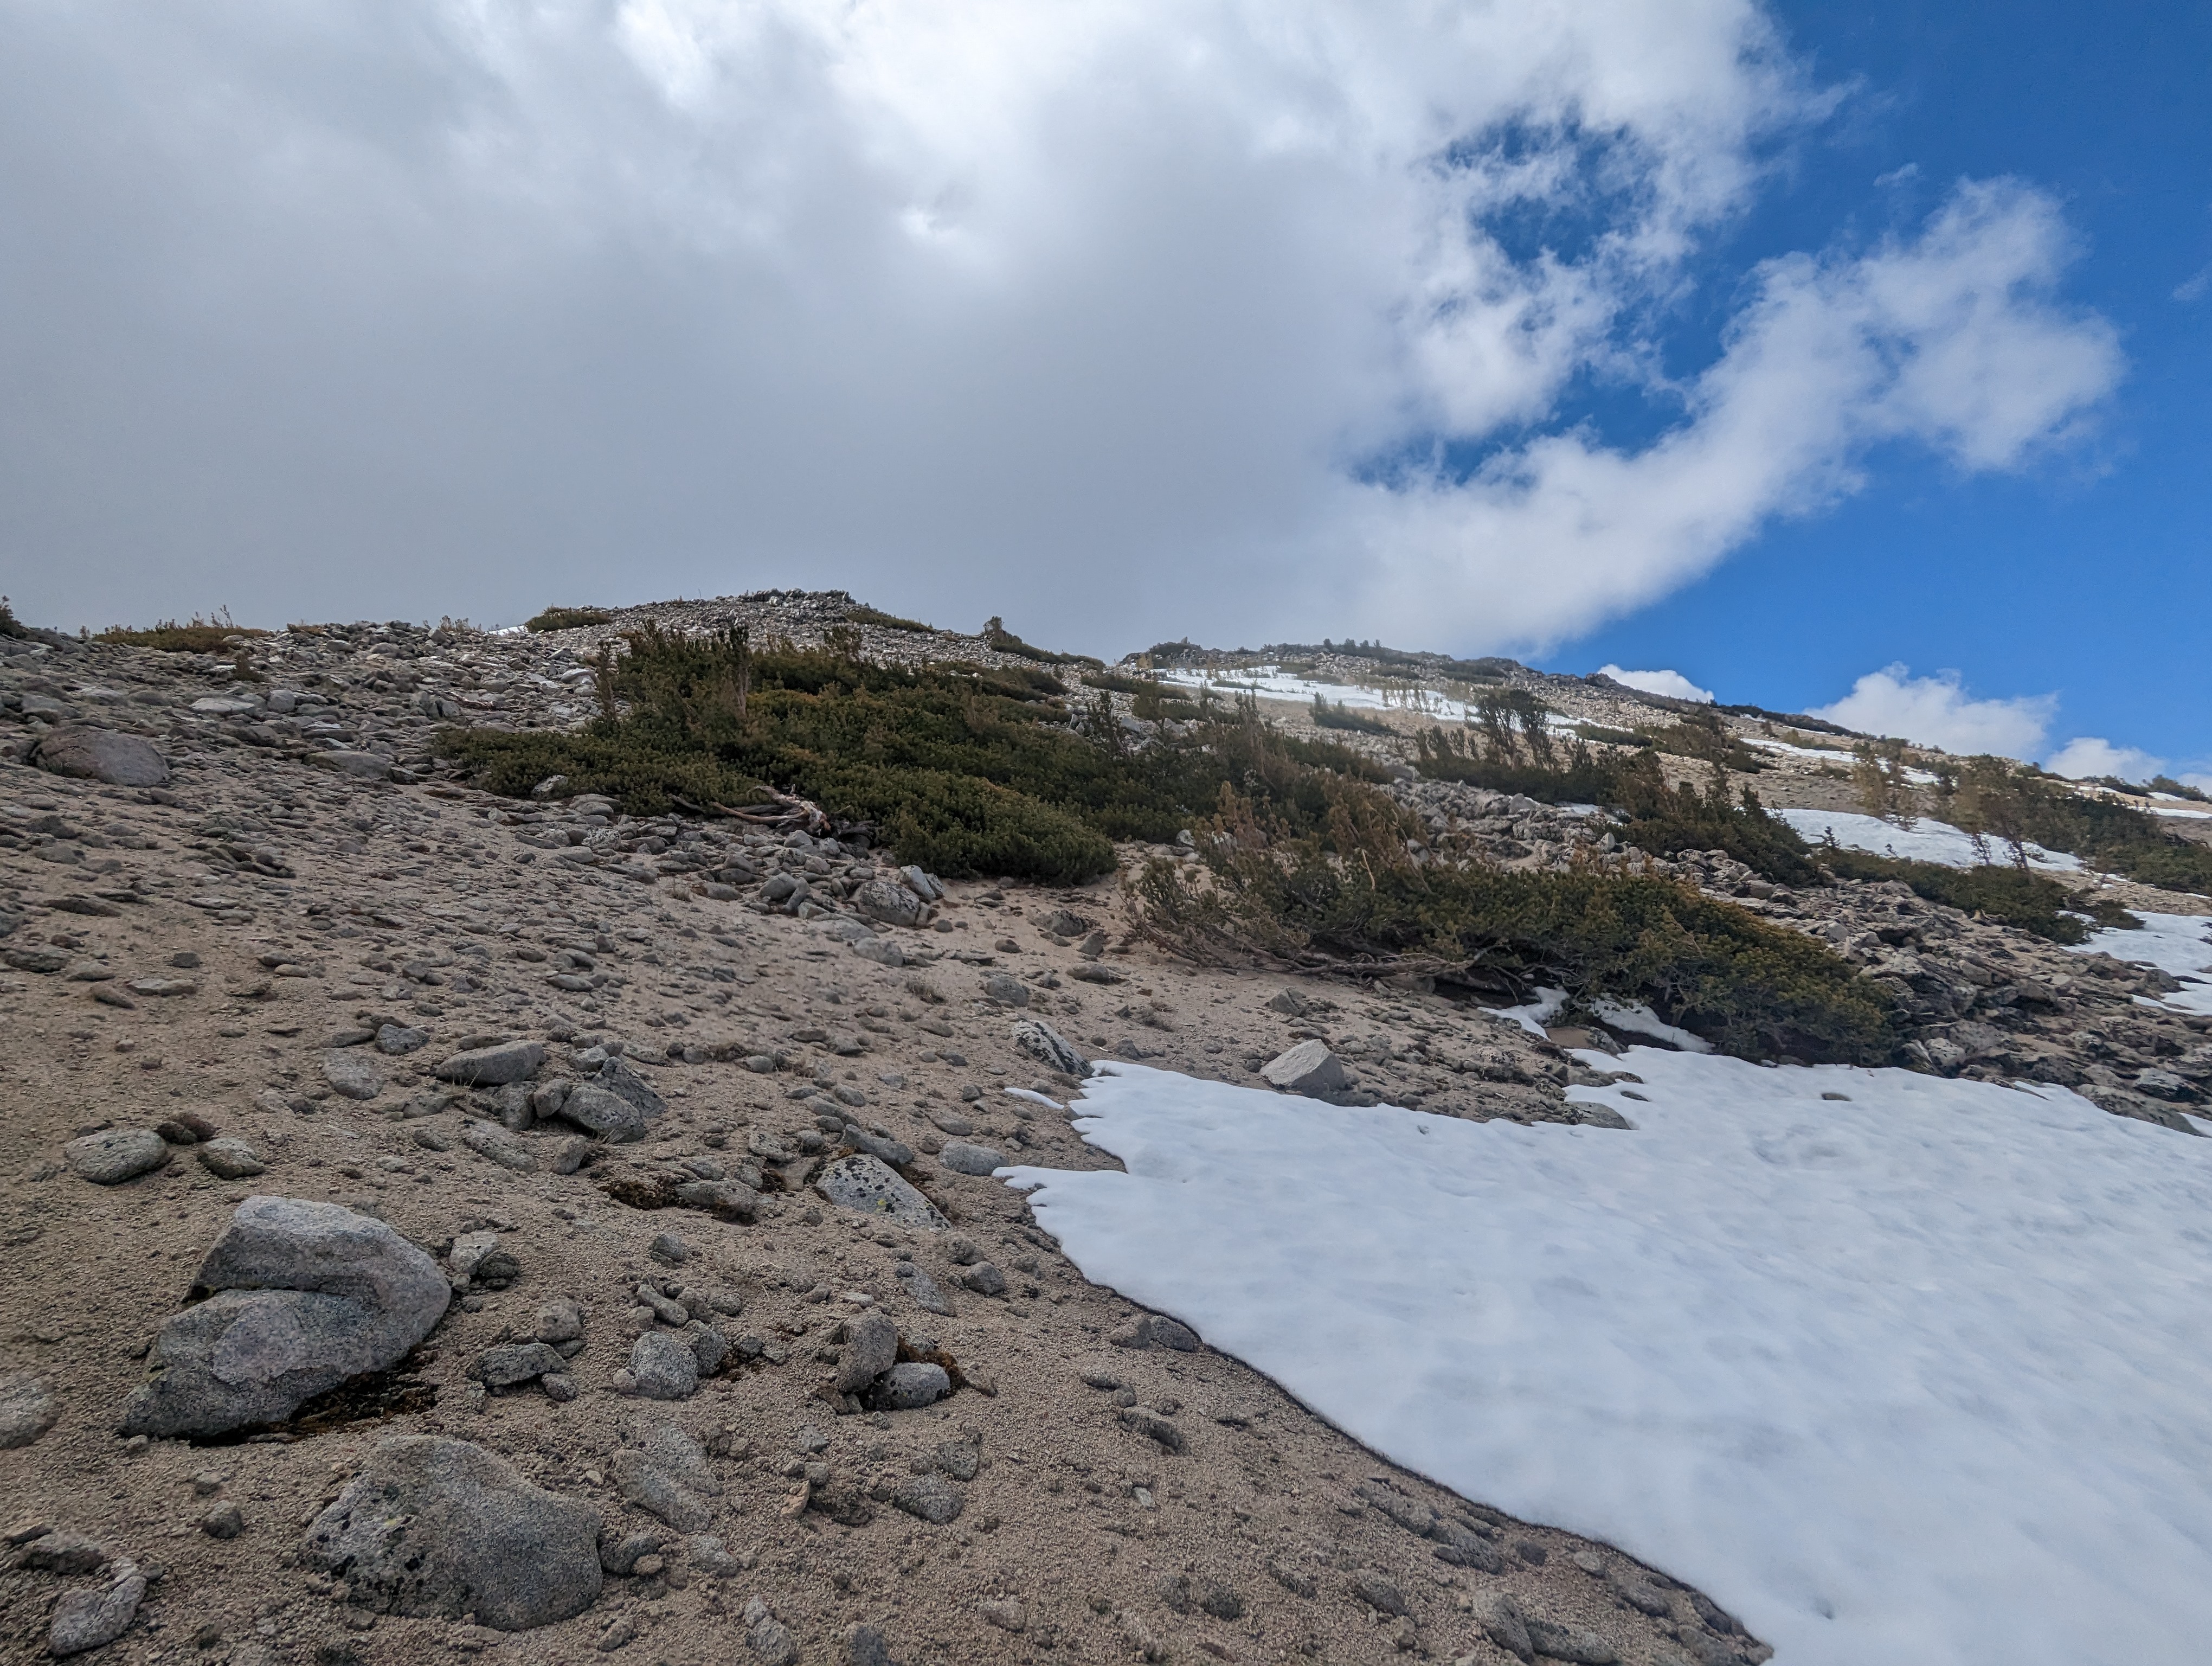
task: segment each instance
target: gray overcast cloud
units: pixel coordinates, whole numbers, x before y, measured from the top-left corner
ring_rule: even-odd
[[[1865,446],[1916,439],[1969,469],[2011,467],[2076,421],[2119,374],[2112,331],[2049,299],[2069,246],[2056,204],[2016,181],[1967,182],[1909,240],[1771,262],[1742,276],[1741,313],[1662,439],[1632,453],[1548,421],[1577,377],[1649,378],[1648,322],[1713,228],[1759,188],[1759,144],[1819,119],[1828,100],[1781,56],[1758,9],[1729,0],[1401,7],[1325,3],[961,3],[256,0],[192,8],[0,0],[0,572],[25,617],[95,626],[228,605],[242,620],[455,615],[509,622],[551,600],[627,601],[788,584],[846,586],[883,605],[967,628],[995,611],[1035,638],[1116,653],[1159,635],[1376,635],[1474,650],[1554,641],[1695,577],[1765,522],[1846,492]],[[1604,214],[1597,234],[1542,258],[1505,247],[1487,228],[1529,207]],[[1499,446],[1471,478],[1435,471],[1442,443]]]

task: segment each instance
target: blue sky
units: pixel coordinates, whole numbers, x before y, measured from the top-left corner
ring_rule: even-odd
[[[1865,488],[1821,514],[1778,521],[1704,579],[1547,657],[1555,668],[1668,666],[1728,699],[1798,711],[1837,700],[1862,673],[1898,661],[1921,673],[1954,669],[1976,696],[2060,696],[2052,738],[2095,734],[2202,770],[2212,764],[2212,7],[2184,4],[1782,5],[1790,43],[1823,81],[1852,88],[1833,119],[1790,147],[1783,176],[1711,256],[1709,283],[1680,332],[1686,351],[1706,350],[1734,276],[1763,256],[1847,234],[1872,239],[1923,213],[1953,179],[2016,173],[2058,195],[2081,248],[2060,290],[2119,327],[2126,376],[2081,439],[2014,472],[1966,476],[1916,447],[1893,445],[1867,457]]]

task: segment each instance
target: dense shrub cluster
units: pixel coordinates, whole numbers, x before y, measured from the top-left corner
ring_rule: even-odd
[[[849,623],[858,625],[868,625],[909,633],[934,634],[935,628],[924,623],[891,614],[866,605],[859,605],[849,610],[845,617]]]
[[[94,641],[164,651],[213,654],[222,651],[227,637],[263,637],[271,634],[264,629],[242,627],[230,622],[226,610],[204,621],[197,614],[185,624],[171,619],[143,629],[113,625],[94,637]]]
[[[1385,735],[1395,733],[1389,724],[1380,719],[1347,707],[1341,702],[1331,703],[1316,691],[1313,700],[1312,720],[1317,727]]]
[[[614,616],[611,611],[593,607],[554,607],[546,608],[525,622],[525,628],[533,633],[592,627],[611,623]]]
[[[2095,912],[2102,924],[2125,925],[2138,923],[2114,905],[2087,903],[2056,880],[2008,865],[1979,865],[1964,869],[1826,846],[1815,848],[1816,860],[1838,877],[1865,881],[1899,880],[1921,897],[2063,945],[2081,942],[2092,928],[2076,915],[2086,909]]]
[[[2160,824],[2156,817],[2109,798],[2087,798],[2033,768],[1996,757],[1969,758],[1946,774],[1936,793],[1936,812],[1962,828],[2008,849],[2018,867],[2026,866],[2021,847],[2027,842],[2078,855],[2106,871],[2160,888],[2212,895],[2212,848],[2182,839]]]
[[[1880,988],[1819,944],[1668,879],[1595,871],[1516,873],[1480,862],[1421,861],[1409,855],[1396,809],[1377,793],[1336,788],[1326,836],[1293,834],[1225,788],[1220,812],[1199,828],[1199,873],[1155,862],[1138,882],[1148,926],[1158,936],[1190,952],[1230,958],[1265,955],[1284,964],[1420,972],[1494,997],[1520,999],[1539,984],[1558,984],[1579,998],[1647,1002],[1662,1017],[1742,1057],[1790,1055],[1818,1061],[1881,1062],[1892,1056],[1899,1038],[1891,1003]]]

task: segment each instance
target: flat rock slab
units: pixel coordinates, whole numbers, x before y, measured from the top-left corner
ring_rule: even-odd
[[[365,780],[381,781],[388,779],[393,759],[382,754],[349,750],[333,750],[311,755],[310,762],[320,767]]]
[[[384,1223],[333,1204],[273,1197],[249,1198],[204,1262],[194,1283],[216,1293],[166,1321],[150,1353],[154,1374],[126,1405],[120,1432],[162,1438],[213,1434],[287,1418],[305,1401],[358,1375],[394,1365],[427,1335],[447,1309],[452,1289],[434,1262]]]
[[[580,1613],[598,1599],[603,1576],[598,1551],[599,1513],[591,1505],[532,1486],[500,1457],[469,1442],[431,1437],[401,1437],[380,1443],[361,1473],[310,1527],[301,1560],[313,1569],[345,1574],[354,1602],[390,1614],[453,1620],[472,1610],[479,1624],[509,1633],[554,1623]]]
[[[105,1130],[70,1141],[64,1147],[64,1155],[70,1168],[87,1181],[103,1185],[115,1185],[166,1165],[171,1151],[160,1134],[148,1128]]]
[[[816,1190],[834,1207],[887,1218],[899,1225],[937,1231],[949,1229],[949,1223],[928,1200],[878,1158],[863,1153],[846,1158],[828,1166],[816,1183]]]
[[[149,1582],[133,1565],[118,1564],[114,1578],[106,1586],[67,1593],[56,1603],[49,1632],[48,1652],[56,1658],[65,1657],[98,1648],[121,1636],[130,1626],[145,1595]]]
[[[641,1140],[648,1128],[645,1114],[629,1099],[592,1081],[577,1084],[562,1100],[558,1114],[561,1117],[615,1143]]]
[[[617,1450],[609,1466],[617,1489],[623,1498],[682,1533],[702,1531],[712,1518],[711,1499],[720,1496],[723,1490],[698,1442],[676,1424],[665,1422],[653,1425],[636,1446]]]
[[[532,1041],[516,1041],[468,1050],[448,1058],[436,1068],[440,1079],[470,1086],[496,1086],[525,1080],[542,1067],[547,1055],[543,1043]]]
[[[164,786],[171,778],[167,764],[152,744],[142,737],[86,726],[67,725],[55,728],[39,743],[35,761],[39,767],[64,776],[97,780],[110,785],[142,787]]]

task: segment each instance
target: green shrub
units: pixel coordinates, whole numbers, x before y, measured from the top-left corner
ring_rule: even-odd
[[[1595,872],[1520,873],[1475,862],[1416,862],[1406,854],[1403,819],[1386,799],[1346,784],[1334,789],[1329,838],[1288,836],[1231,790],[1224,790],[1222,812],[1197,830],[1201,878],[1161,861],[1141,875],[1137,890],[1146,930],[1186,954],[1368,972],[1415,971],[1501,1000],[1519,1000],[1538,984],[1557,984],[1577,997],[1647,1003],[1662,1016],[1735,1055],[1871,1063],[1888,1061],[1900,1039],[1891,1003],[1881,988],[1820,944],[1665,879]]]
[[[1957,767],[1955,786],[1942,804],[1949,818],[1971,833],[1996,841],[2012,851],[2015,866],[2026,866],[2021,847],[2027,842],[2081,856],[2101,868],[2147,885],[2199,894],[2212,894],[2212,848],[2182,839],[2147,812],[2108,799],[2085,797],[2038,769],[2001,757],[1982,757],[1966,759]]]
[[[1313,698],[1312,720],[1318,727],[1390,736],[1395,733],[1389,724],[1376,717],[1348,708],[1341,702],[1330,703],[1317,691]]]
[[[2163,775],[2153,775],[2148,784],[2149,790],[2201,803],[2212,802],[2212,797],[2198,787],[2186,784]],[[0,608],[4,608],[5,598],[0,598]]]
[[[614,616],[610,611],[592,607],[554,607],[547,608],[525,622],[525,629],[533,633],[586,628],[612,623]]]
[[[1965,869],[1824,845],[1815,848],[1816,860],[1839,877],[1869,882],[1902,881],[1918,896],[2063,945],[2083,941],[2090,928],[2070,913],[2098,910],[2057,881],[2008,865],[1979,865]],[[2103,923],[2120,923],[2107,917]]]
[[[1744,773],[1758,772],[1767,767],[1765,760],[1728,730],[1718,717],[1706,711],[1687,714],[1680,723],[1669,726],[1644,727],[1642,731],[1654,749],[1672,755],[1684,757]]]
[[[1109,670],[1084,672],[1080,679],[1084,684],[1097,690],[1133,695],[1158,692],[1158,685],[1155,679],[1129,675]]]
[[[0,636],[21,640],[28,638],[31,631],[18,620],[8,597],[0,594]]]
[[[1083,665],[1099,670],[1103,670],[1103,662],[1094,657],[1045,650],[1031,645],[1006,629],[1000,618],[995,616],[987,621],[980,635],[981,640],[991,648],[1045,664]]]
[[[869,625],[909,633],[934,634],[936,628],[921,622],[893,615],[862,604],[851,608],[845,616],[849,623],[859,625]]]

